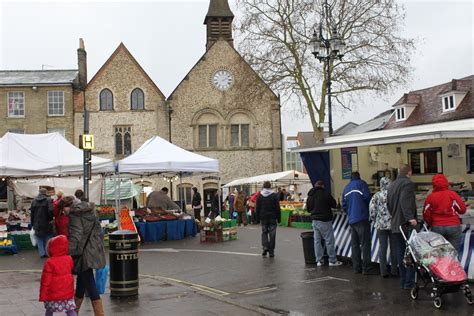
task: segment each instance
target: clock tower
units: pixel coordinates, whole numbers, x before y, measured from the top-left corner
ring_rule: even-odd
[[[207,34],[206,51],[219,39],[223,39],[229,42],[233,47],[232,28],[232,23],[234,16],[230,8],[227,0],[210,0],[209,8],[205,18],[204,23],[207,27]]]

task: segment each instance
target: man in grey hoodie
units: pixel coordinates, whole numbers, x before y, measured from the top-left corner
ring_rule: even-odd
[[[271,189],[271,183],[267,180],[263,185],[263,189],[257,199],[255,208],[257,219],[261,222],[262,228],[262,243],[263,251],[262,256],[266,256],[269,252],[270,257],[274,257],[275,244],[277,223],[279,223],[281,219],[281,213],[279,201],[277,194]]]

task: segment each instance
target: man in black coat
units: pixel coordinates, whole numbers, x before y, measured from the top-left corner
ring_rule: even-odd
[[[275,242],[277,225],[281,219],[281,213],[279,199],[276,193],[271,188],[271,183],[267,181],[263,183],[263,189],[257,199],[255,208],[257,219],[261,222],[262,228],[262,243],[263,251],[262,256],[266,256],[269,252],[270,257],[274,257]]]
[[[51,198],[47,195],[47,191],[45,188],[41,188],[37,197],[33,201],[30,208],[31,214],[31,221],[33,228],[35,232],[35,237],[37,244],[40,257],[43,258],[47,257],[46,247],[48,240],[52,237],[53,233],[53,226],[52,222],[53,218],[53,204]]]
[[[333,217],[332,208],[336,208],[337,203],[330,193],[324,189],[324,183],[322,180],[318,180],[313,188],[308,192],[307,209],[311,214],[312,223],[314,234],[314,243],[315,255],[317,263],[317,266],[323,266],[323,261],[324,250],[323,248],[322,241],[323,239],[329,256],[329,266],[339,266],[343,263],[337,260],[335,249],[335,241],[332,223]]]
[[[201,214],[202,204],[202,200],[201,196],[196,187],[194,187],[192,188],[193,192],[192,203],[192,207],[194,212],[194,216],[197,220],[201,221]]]

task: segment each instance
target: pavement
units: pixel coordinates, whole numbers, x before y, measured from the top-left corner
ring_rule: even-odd
[[[305,230],[279,227],[277,233],[276,258],[262,258],[260,248],[260,226],[250,226],[239,228],[239,240],[222,243],[200,243],[198,236],[179,241],[169,241],[142,245],[140,249],[140,295],[136,300],[111,300],[107,291],[103,297],[107,315],[205,315],[365,315],[474,315],[474,308],[467,304],[461,292],[443,296],[444,304],[442,310],[436,310],[428,294],[421,292],[418,301],[410,300],[409,291],[400,290],[398,278],[384,279],[377,275],[367,276],[353,273],[349,265],[338,267],[318,267],[304,264],[300,233]],[[0,315],[44,315],[44,309],[37,300],[41,267],[44,261],[38,257],[36,251],[24,251],[14,256],[0,256]],[[91,304],[86,304],[80,315],[92,315]]]

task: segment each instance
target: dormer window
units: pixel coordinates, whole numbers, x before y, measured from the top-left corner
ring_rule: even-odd
[[[450,95],[448,96],[444,96],[442,99],[443,108],[443,112],[451,111],[455,110],[456,106],[455,100],[455,96],[454,95]]]
[[[406,119],[406,114],[405,107],[401,107],[396,109],[396,120],[397,122],[401,121],[405,121]]]

